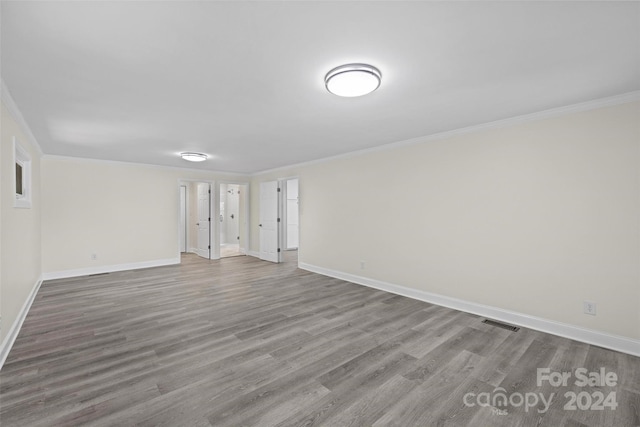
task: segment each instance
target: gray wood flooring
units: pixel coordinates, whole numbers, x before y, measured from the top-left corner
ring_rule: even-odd
[[[0,425],[4,426],[132,426],[640,426],[640,358],[525,329],[514,332],[481,323],[482,318],[296,269],[295,259],[278,265],[243,256],[209,262],[189,254],[180,265],[44,282],[0,375]],[[619,376],[615,386],[578,387],[574,375],[566,386],[537,385],[537,368],[575,373],[576,367],[598,372],[603,367]],[[579,403],[590,406],[600,396],[615,392],[616,410],[565,409],[567,392],[588,392]],[[546,412],[542,401],[527,409],[516,396],[533,399],[533,395],[555,396]],[[493,402],[500,391],[513,400],[507,405],[481,406],[487,396]]]

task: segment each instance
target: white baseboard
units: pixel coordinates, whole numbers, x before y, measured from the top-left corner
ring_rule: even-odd
[[[563,337],[629,354],[640,357],[640,340],[614,335],[541,318],[481,304],[410,288],[360,276],[303,263],[299,263],[299,268],[309,271],[396,294],[465,312],[544,332]]]
[[[30,308],[43,281],[41,277],[35,284],[32,289],[20,310],[9,331],[0,345],[0,369],[1,369],[14,343]]]
[[[248,255],[253,257],[260,258],[260,252],[256,251],[248,251]]]
[[[133,263],[92,267],[77,269],[52,272],[43,273],[42,278],[45,280],[50,280],[75,277],[97,274],[107,273],[119,271],[131,270],[154,267],[178,264],[180,263],[180,257],[156,260]]]

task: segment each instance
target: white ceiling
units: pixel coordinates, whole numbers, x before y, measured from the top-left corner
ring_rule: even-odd
[[[368,2],[213,2],[154,1],[132,2],[25,2],[1,1],[1,74],[5,83],[44,152],[51,154],[250,173],[562,106],[640,90],[640,2]],[[325,91],[323,77],[332,67],[351,62],[367,62],[379,68],[384,76],[378,91],[360,98],[340,98]],[[213,159],[200,164],[189,164],[176,155],[183,150],[208,153]]]

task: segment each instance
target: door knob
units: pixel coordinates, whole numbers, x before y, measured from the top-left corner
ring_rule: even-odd
[[[262,224],[259,224],[259,227],[262,227]]]

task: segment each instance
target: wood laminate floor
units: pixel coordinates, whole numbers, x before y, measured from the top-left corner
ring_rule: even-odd
[[[549,426],[640,426],[640,358],[529,330],[513,332],[481,323],[482,318],[296,269],[295,259],[277,266],[248,256],[209,261],[187,254],[180,265],[44,282],[0,374],[0,422],[1,426],[129,426]],[[613,371],[619,376],[615,386],[577,387],[573,377],[565,388],[536,383],[537,368],[575,373],[576,368]],[[616,392],[616,410],[565,410],[567,392],[609,395]],[[533,395],[554,396],[547,412],[541,401],[529,409],[519,404],[518,394],[533,403]],[[488,396],[492,402],[501,391],[513,400],[506,407],[481,405]]]

